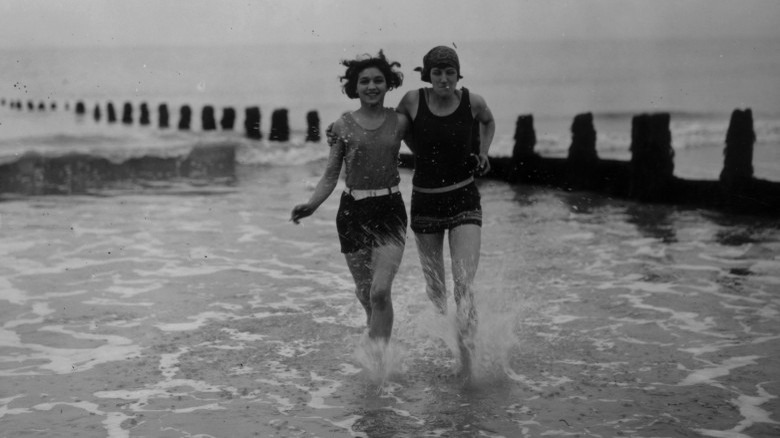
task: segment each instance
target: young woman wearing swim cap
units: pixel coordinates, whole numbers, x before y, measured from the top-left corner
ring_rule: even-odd
[[[462,79],[457,53],[449,47],[439,46],[430,50],[423,59],[420,78],[432,86],[407,92],[395,110],[411,119],[411,135],[404,138],[414,155],[413,192],[411,198],[411,227],[414,232],[421,263],[426,282],[426,292],[440,313],[447,314],[447,293],[445,285],[444,240],[447,233],[451,257],[461,371],[462,378],[470,379],[477,319],[472,286],[480,259],[482,213],[480,195],[473,177],[483,175],[490,170],[488,153],[495,131],[494,118],[483,97],[464,88],[457,89],[458,80]],[[473,128],[476,122],[479,127],[479,151],[474,151]]]

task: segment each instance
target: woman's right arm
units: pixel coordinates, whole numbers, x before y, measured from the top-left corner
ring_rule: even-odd
[[[411,90],[406,93],[399,103],[395,111],[404,115],[408,119],[409,123],[404,135],[403,139],[411,151],[414,152],[414,141],[412,133],[411,124],[416,114],[418,105],[419,93],[417,90]]]
[[[309,216],[328,198],[335,188],[338,183],[339,178],[345,153],[345,143],[340,139],[331,146],[327,165],[324,173],[307,203],[297,205],[293,208],[290,220],[297,224],[299,220]],[[342,126],[338,120],[334,125],[334,133],[341,133]]]

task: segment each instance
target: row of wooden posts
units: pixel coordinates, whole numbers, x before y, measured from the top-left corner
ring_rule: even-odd
[[[762,180],[754,177],[753,164],[753,148],[756,141],[752,112],[749,108],[733,110],[725,139],[723,168],[717,181],[686,180],[674,176],[674,157],[669,113],[640,114],[633,117],[630,149],[631,161],[599,159],[596,149],[596,133],[591,112],[576,115],[571,126],[571,143],[566,158],[541,157],[534,150],[536,139],[532,115],[520,115],[517,120],[512,157],[490,157],[492,171],[486,176],[511,182],[544,185],[566,190],[591,191],[617,197],[646,202],[656,202],[719,209],[737,213],[764,214],[780,218],[780,182]],[[413,165],[412,156],[401,157],[407,167]]]
[[[630,148],[633,178],[644,180],[643,187],[648,191],[653,191],[652,186],[661,184],[673,176],[674,166],[674,156],[669,113],[638,114],[632,118],[631,142]],[[720,175],[720,181],[731,185],[753,178],[753,149],[756,139],[752,112],[750,108],[733,110],[725,139],[724,158],[724,166]],[[571,142],[566,160],[570,165],[570,182],[576,185],[587,184],[599,159],[596,148],[597,135],[591,113],[583,113],[574,117],[571,127]],[[526,163],[535,159],[536,155],[534,148],[536,141],[532,115],[520,115],[517,120],[512,158],[513,165],[522,167]]]
[[[214,105],[204,105],[201,110],[201,130],[206,131],[216,130],[218,126],[222,131],[234,131],[237,115],[235,108],[231,107],[224,107],[218,125]],[[102,119],[104,110],[107,123],[115,123],[119,122],[130,125],[134,123],[134,108],[132,103],[128,102],[123,103],[121,118],[119,118],[117,110],[112,102],[106,102],[105,110],[98,102],[92,110],[92,116],[96,122]],[[272,111],[269,141],[289,141],[290,131],[287,109],[282,108]],[[251,139],[263,139],[261,128],[261,112],[259,106],[251,106],[244,109],[244,129],[247,137]],[[308,112],[306,116],[307,126],[306,142],[319,142],[321,138],[319,113],[313,110]],[[193,111],[190,105],[184,104],[179,109],[179,117],[177,126],[179,130],[191,130]],[[171,127],[169,106],[165,103],[160,103],[157,108],[157,121],[159,129],[167,129]],[[149,104],[141,102],[138,106],[138,123],[143,126],[151,125]],[[6,101],[3,97],[0,101],[0,106],[9,105],[12,109],[23,110],[25,106],[21,100]],[[37,104],[31,100],[25,105],[29,111],[46,111],[48,107],[44,101]],[[81,101],[76,101],[75,106],[75,113],[79,116],[83,117],[87,115],[86,105]],[[57,110],[57,104],[51,101],[48,110]],[[69,104],[65,103],[65,109],[70,110]]]
[[[596,152],[596,133],[591,112],[576,115],[571,126],[571,144],[566,158],[543,157],[535,152],[536,139],[532,114],[522,115],[517,118],[513,152],[510,157],[490,157],[492,170],[486,177],[517,183],[541,184],[568,190],[587,190],[640,201],[695,205],[742,212],[765,213],[780,217],[780,182],[760,180],[753,176],[753,149],[756,139],[750,108],[733,110],[724,144],[724,164],[718,181],[683,180],[674,176],[674,156],[669,113],[638,114],[632,118],[630,161],[601,159]],[[287,109],[278,109],[272,112],[270,141],[285,141],[290,138]],[[246,136],[255,139],[261,139],[259,106],[244,109]],[[307,114],[307,141],[320,142],[319,116],[315,110]],[[214,106],[206,105],[201,110],[201,124],[204,131],[218,129]],[[222,109],[219,128],[232,131],[236,120],[235,109],[228,107]],[[183,104],[179,110],[179,129],[188,130],[192,122],[192,108]],[[159,128],[168,128],[170,119],[168,107],[164,102],[157,107]],[[149,109],[147,103],[140,103],[138,122],[142,125],[150,124]],[[121,123],[133,124],[133,105],[124,103]],[[108,102],[105,108],[107,120],[111,123],[119,121],[113,104]],[[22,110],[23,102],[0,99],[0,104]],[[409,154],[401,154],[402,167],[413,167],[413,157]],[[81,117],[86,116],[86,105],[77,101],[74,111]],[[97,120],[101,120],[103,108],[96,104],[91,114]],[[27,109],[46,108],[44,102],[38,105],[28,101]]]

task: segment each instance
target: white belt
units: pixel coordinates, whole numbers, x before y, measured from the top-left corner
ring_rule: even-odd
[[[417,192],[430,194],[443,193],[458,189],[466,186],[474,181],[473,176],[462,181],[448,186],[436,188],[424,188],[416,186],[413,186],[413,190]]]
[[[365,190],[345,188],[344,192],[352,196],[355,200],[359,200],[371,197],[386,196],[400,191],[399,186],[395,186],[386,188]]]

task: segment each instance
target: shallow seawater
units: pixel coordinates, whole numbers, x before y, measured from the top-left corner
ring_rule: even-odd
[[[285,167],[242,166],[235,183],[195,186],[182,180],[131,191],[106,191],[97,196],[48,196],[9,198],[0,203],[0,436],[91,437],[528,437],[551,436],[610,437],[767,437],[780,435],[780,225],[777,221],[618,201],[592,195],[481,181],[485,217],[481,263],[476,286],[479,321],[474,382],[466,387],[454,377],[454,331],[451,317],[437,317],[427,299],[411,235],[393,291],[395,318],[393,340],[384,352],[364,340],[365,313],[354,296],[352,281],[338,247],[334,222],[338,196],[333,196],[299,227],[288,221],[291,206],[309,197],[322,163]],[[402,190],[408,203],[410,174],[404,170]]]

